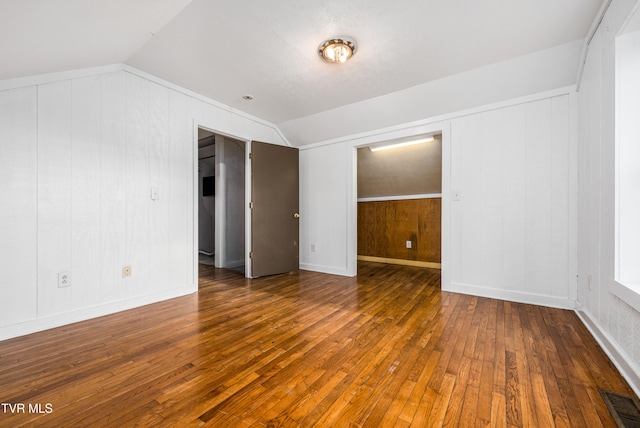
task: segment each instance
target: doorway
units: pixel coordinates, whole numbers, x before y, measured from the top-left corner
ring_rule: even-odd
[[[246,276],[245,255],[246,251],[245,202],[246,174],[246,142],[199,127],[198,132],[198,196],[197,200],[198,224],[198,255],[199,263],[238,271]]]
[[[442,134],[425,134],[371,144],[357,149],[357,260],[441,269],[442,250]]]

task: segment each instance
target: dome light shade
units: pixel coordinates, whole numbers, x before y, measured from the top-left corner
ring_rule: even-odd
[[[344,63],[356,52],[356,46],[353,41],[343,38],[332,38],[323,42],[318,49],[318,54],[324,61],[332,63]]]

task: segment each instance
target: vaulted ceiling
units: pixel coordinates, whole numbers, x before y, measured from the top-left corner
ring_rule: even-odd
[[[446,0],[380,0],[317,1],[269,0],[3,0],[0,4],[0,79],[117,63],[125,63],[233,107],[277,124],[393,92],[480,67],[585,38],[603,0]],[[317,53],[318,45],[327,38],[342,35],[354,39],[359,46],[355,55],[347,64],[337,65],[322,62]],[[255,98],[249,102],[242,98],[249,93]]]

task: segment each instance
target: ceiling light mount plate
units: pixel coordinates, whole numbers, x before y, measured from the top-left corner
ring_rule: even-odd
[[[354,41],[346,37],[333,37],[320,44],[318,51],[319,56],[325,61],[331,63],[344,63],[356,53],[356,45]]]

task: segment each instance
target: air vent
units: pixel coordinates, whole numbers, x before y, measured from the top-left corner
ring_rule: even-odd
[[[607,391],[599,390],[616,423],[619,428],[640,428],[640,404],[636,398],[622,395]]]

